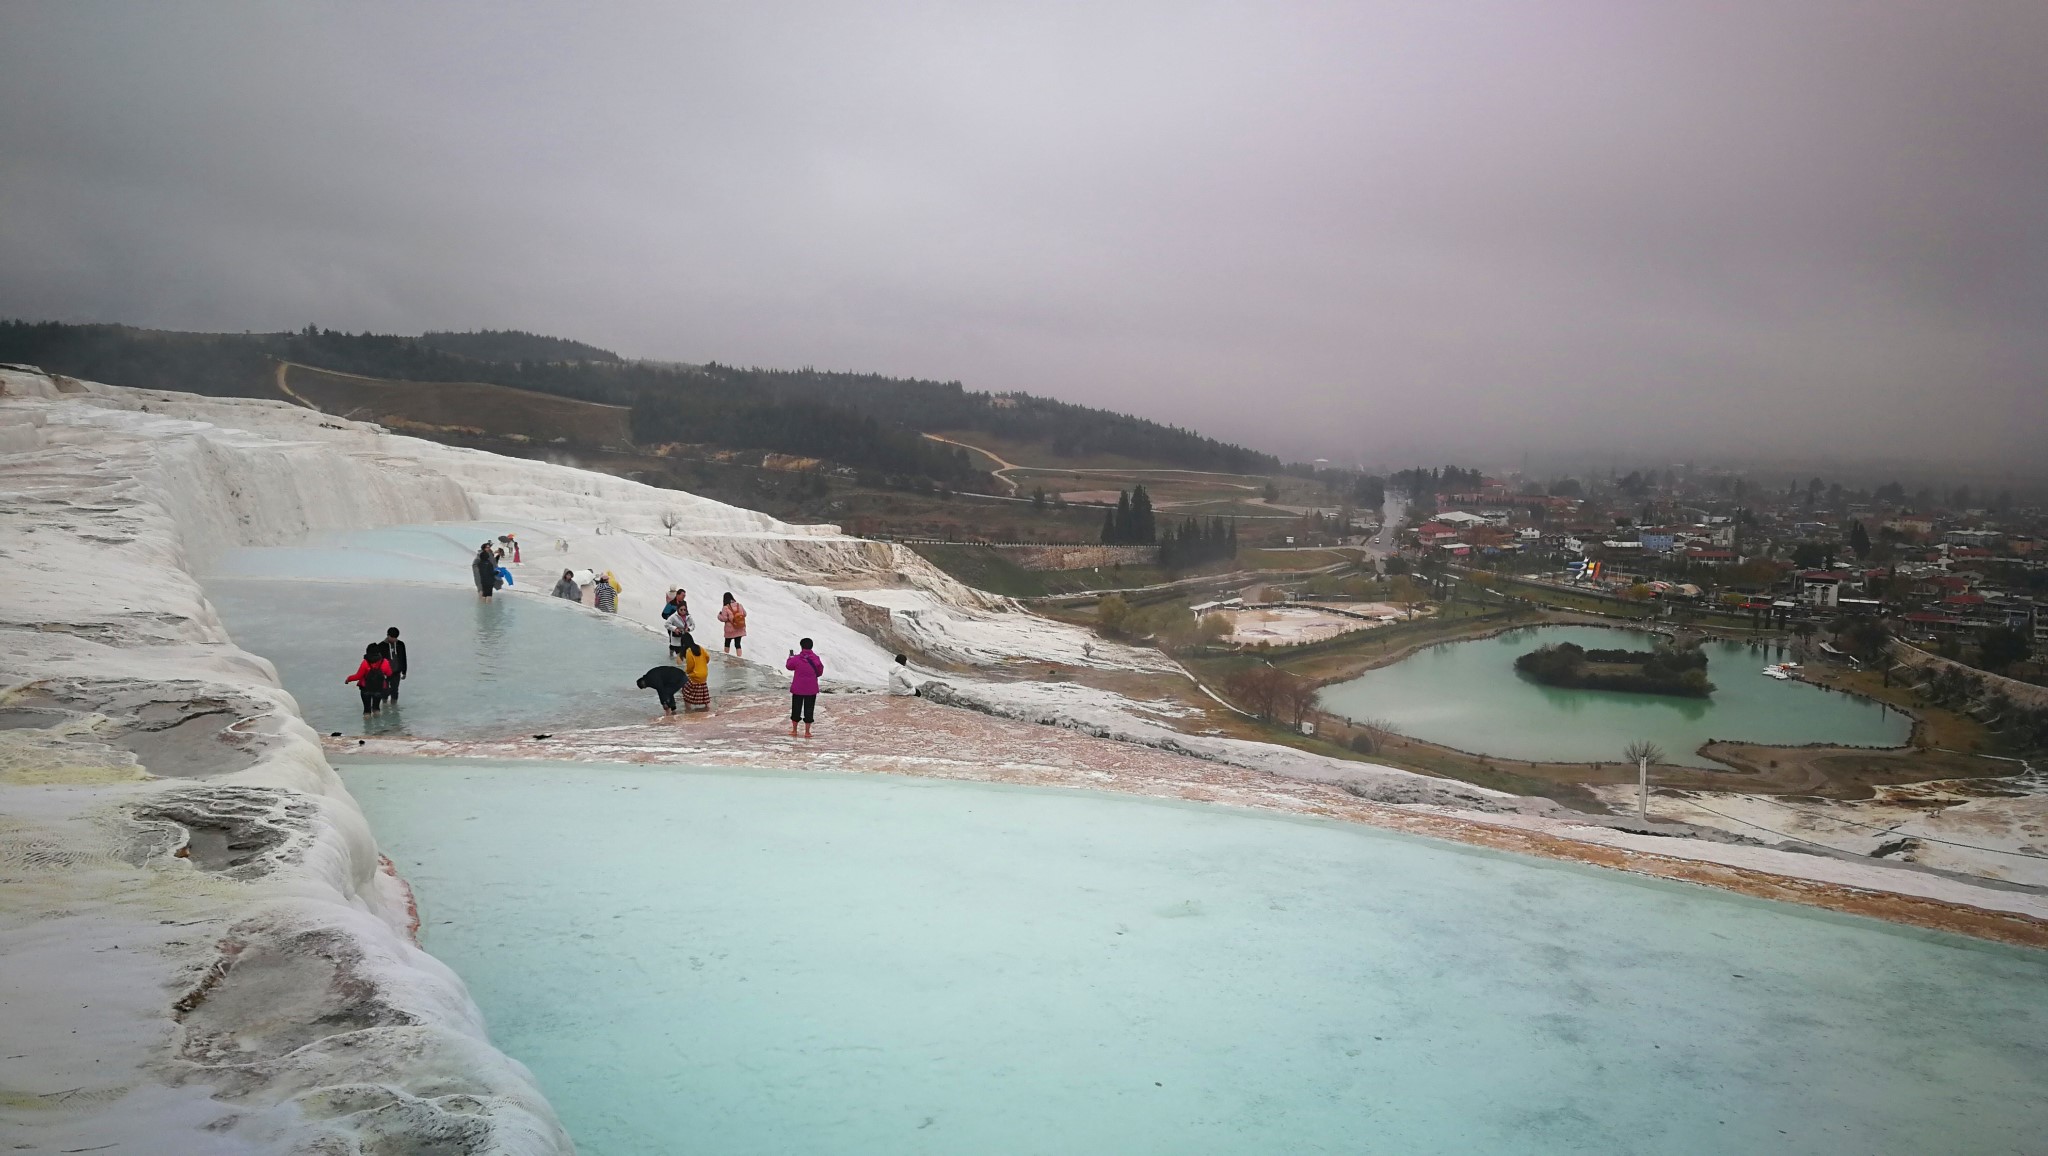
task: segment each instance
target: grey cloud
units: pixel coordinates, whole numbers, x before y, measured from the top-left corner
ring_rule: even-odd
[[[1911,456],[2032,463],[2048,411],[2048,10],[2038,3],[1500,2],[1447,5],[802,5],[486,6],[6,4],[0,21],[0,313],[200,328],[524,328],[575,336],[648,357],[871,369],[1120,407],[1302,456],[1616,454]]]

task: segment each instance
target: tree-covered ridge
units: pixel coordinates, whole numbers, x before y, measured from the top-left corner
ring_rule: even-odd
[[[427,331],[418,338],[419,343],[442,352],[484,361],[513,362],[529,361],[548,362],[620,362],[624,360],[617,353],[577,341],[514,330],[479,330],[465,332]]]
[[[643,445],[677,442],[766,448],[787,454],[820,458],[880,474],[928,478],[954,487],[986,476],[972,466],[965,450],[929,440],[916,433],[886,426],[869,416],[841,406],[778,399],[762,400],[708,391],[680,401],[671,394],[647,394],[635,402],[631,416],[632,438]]]
[[[1049,444],[1057,453],[1114,454],[1192,469],[1258,473],[1278,470],[1277,458],[1145,419],[1027,395],[970,392],[959,383],[824,371],[741,368],[714,363],[686,366],[563,357],[568,351],[616,356],[581,343],[527,334],[434,334],[427,338],[332,331],[310,326],[292,333],[206,334],[145,330],[126,326],[0,321],[0,360],[38,364],[50,371],[115,384],[217,395],[272,396],[271,359],[364,376],[424,382],[477,381],[652,411],[635,420],[670,433],[676,412],[702,411],[755,438],[806,427],[795,441],[723,443],[803,454],[837,436],[810,427],[857,413],[885,431],[975,430],[1017,441]],[[472,352],[493,350],[533,353],[516,359],[486,359]],[[764,411],[742,419],[736,411],[752,403]],[[701,435],[667,440],[723,441]]]
[[[283,335],[212,334],[144,330],[118,325],[72,325],[54,322],[0,321],[0,362],[30,363],[55,373],[129,387],[181,391],[217,396],[266,396],[274,393],[270,383],[271,353],[266,343]]]

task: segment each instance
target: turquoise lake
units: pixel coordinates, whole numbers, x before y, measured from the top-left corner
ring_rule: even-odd
[[[1648,649],[1655,637],[1643,632],[1594,627],[1543,626],[1428,648],[1399,662],[1323,689],[1323,709],[1357,720],[1380,719],[1400,734],[1469,752],[1530,761],[1619,761],[1623,747],[1638,738],[1657,742],[1674,765],[1718,766],[1695,753],[1709,738],[1791,746],[1818,743],[1879,747],[1903,746],[1911,734],[1910,718],[1873,701],[1804,684],[1765,678],[1761,668],[1779,658],[1743,643],[1708,641],[1708,675],[1718,688],[1709,700],[1544,687],[1515,672],[1514,658],[1541,645],[1570,642],[1586,647]]]

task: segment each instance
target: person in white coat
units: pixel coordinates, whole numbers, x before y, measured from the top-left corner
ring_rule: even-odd
[[[920,693],[907,666],[907,656],[898,653],[890,669],[888,681],[888,693],[892,696],[903,697],[916,696]]]

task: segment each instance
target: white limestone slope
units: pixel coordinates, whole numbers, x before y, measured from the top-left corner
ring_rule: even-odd
[[[491,1048],[461,981],[412,943],[408,895],[381,862],[367,825],[266,662],[234,648],[189,573],[194,551],[385,518],[413,521],[468,513],[460,487],[400,463],[372,465],[315,444],[280,442],[134,407],[126,412],[53,397],[48,379],[0,371],[0,686],[0,1020],[9,1044],[0,1060],[6,1147],[34,1151],[122,1150],[161,1153],[424,1151],[544,1155],[574,1150],[527,1072]]]
[[[652,624],[664,589],[684,584],[705,624],[726,589],[749,605],[750,656],[772,662],[807,635],[828,659],[828,690],[880,686],[897,643],[955,670],[1017,661],[1172,671],[1158,653],[1107,644],[957,583],[906,550],[584,470],[438,445],[281,403],[120,389],[0,367],[0,826],[0,1020],[9,1042],[0,1063],[10,1149],[82,1151],[549,1153],[572,1148],[528,1073],[493,1049],[461,981],[414,945],[408,896],[268,661],[235,647],[192,576],[229,547],[294,543],[309,533],[457,521],[517,532],[525,548],[519,594],[545,591],[564,565],[612,570],[624,584],[621,613]],[[1333,777],[1390,800],[1472,805],[1491,792],[1234,740],[1179,736],[1158,721],[1173,708],[1077,688],[953,676],[949,690],[959,703],[1302,777]]]

